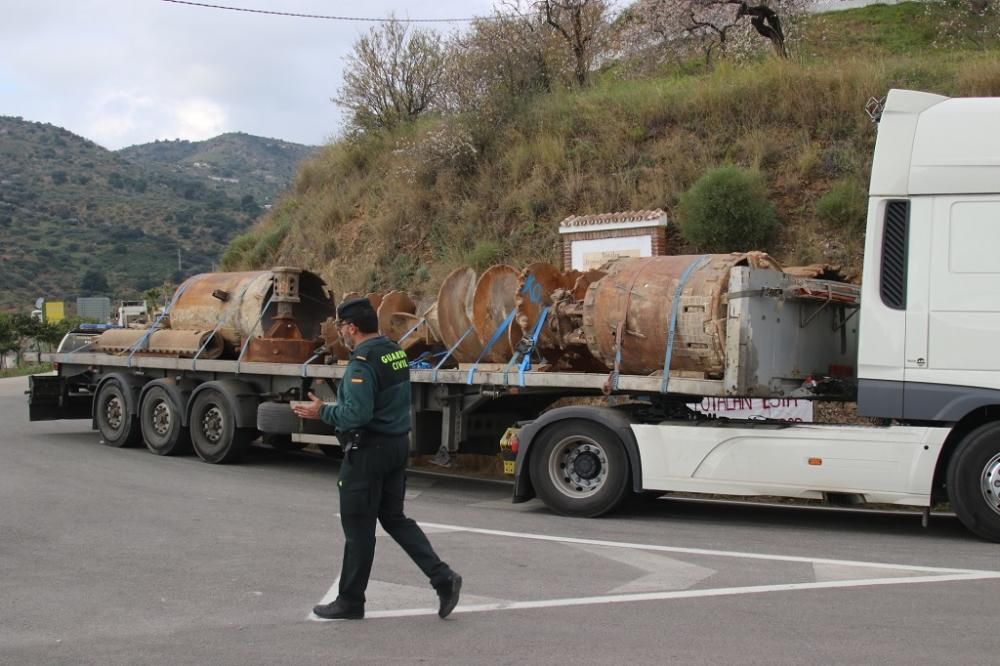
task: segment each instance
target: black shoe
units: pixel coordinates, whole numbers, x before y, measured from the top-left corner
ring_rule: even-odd
[[[436,588],[439,598],[440,603],[438,613],[439,617],[443,619],[447,617],[454,609],[457,605],[459,600],[462,583],[462,578],[458,573],[453,573],[447,581]]]
[[[328,604],[322,605],[318,605],[313,608],[313,613],[320,618],[330,620],[353,619],[364,619],[364,608],[347,606],[338,600],[336,600]]]

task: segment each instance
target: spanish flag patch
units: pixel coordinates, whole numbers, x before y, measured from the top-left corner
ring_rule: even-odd
[[[352,378],[351,379],[351,383],[356,384],[364,383],[364,379],[360,377],[354,377]]]

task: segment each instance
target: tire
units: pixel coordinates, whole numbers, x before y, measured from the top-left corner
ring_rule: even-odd
[[[151,386],[143,397],[140,409],[139,420],[143,439],[148,449],[154,454],[167,456],[184,454],[191,451],[190,431],[182,425],[181,407],[177,405],[168,390],[161,386]]]
[[[541,432],[530,453],[529,473],[536,494],[549,508],[559,514],[580,517],[595,517],[610,511],[619,505],[629,491],[629,466],[625,450],[619,438],[603,426],[581,419],[572,419],[554,424]]]
[[[194,399],[189,420],[189,424],[193,448],[199,457],[206,462],[214,464],[221,464],[237,462],[242,458],[249,444],[257,435],[256,428],[237,428],[235,415],[230,403],[222,392],[216,389],[208,389],[199,393]]]
[[[257,406],[257,429],[263,433],[281,435],[300,432],[300,418],[294,414],[289,403],[263,402]]]
[[[953,509],[960,520],[971,532],[984,539],[1000,543],[1000,423],[988,423],[968,433],[959,445],[949,464],[946,480],[948,495]]]
[[[119,380],[113,379],[103,384],[99,390],[95,400],[94,412],[98,430],[105,445],[117,448],[131,447],[141,442],[141,433],[138,420],[134,415],[129,414],[125,390]]]

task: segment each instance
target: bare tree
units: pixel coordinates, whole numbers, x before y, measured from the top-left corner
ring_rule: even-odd
[[[539,0],[536,5],[544,16],[547,24],[561,36],[572,53],[574,66],[574,77],[579,86],[586,86],[591,67],[600,48],[601,39],[608,25],[607,15],[608,7],[606,0]]]
[[[442,107],[453,113],[474,112],[493,124],[500,121],[512,110],[536,93],[549,92],[560,74],[564,60],[561,41],[549,28],[539,13],[522,13],[519,7],[507,6],[508,11],[472,23],[470,31],[454,35],[447,46],[447,62],[443,85]]]
[[[439,95],[445,55],[440,36],[433,31],[411,30],[403,23],[394,18],[374,27],[354,44],[353,54],[346,58],[347,64],[342,85],[333,101],[352,112],[351,125],[360,130],[389,128],[414,119],[429,109]]]
[[[706,62],[710,62],[714,52],[744,54],[757,50],[761,35],[766,38],[776,54],[781,57],[788,57],[786,30],[789,21],[794,23],[804,12],[808,0],[639,0],[631,9],[624,27],[628,32],[625,42],[635,50],[641,50],[650,39],[658,42],[659,46],[679,55],[697,50],[704,54]]]

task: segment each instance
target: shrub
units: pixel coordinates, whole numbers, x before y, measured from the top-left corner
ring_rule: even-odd
[[[774,205],[768,200],[766,184],[760,172],[733,166],[724,166],[706,173],[680,198],[681,230],[685,240],[703,250],[713,252],[726,252],[764,248],[771,239],[777,226],[777,217]]]
[[[846,179],[837,182],[830,190],[817,201],[816,212],[818,217],[829,224],[852,231],[864,228],[867,210],[867,195],[863,187],[859,186],[854,179]]]
[[[476,243],[472,250],[467,253],[465,258],[467,263],[478,271],[483,270],[496,263],[502,258],[503,250],[498,242],[490,240],[483,240]]]

